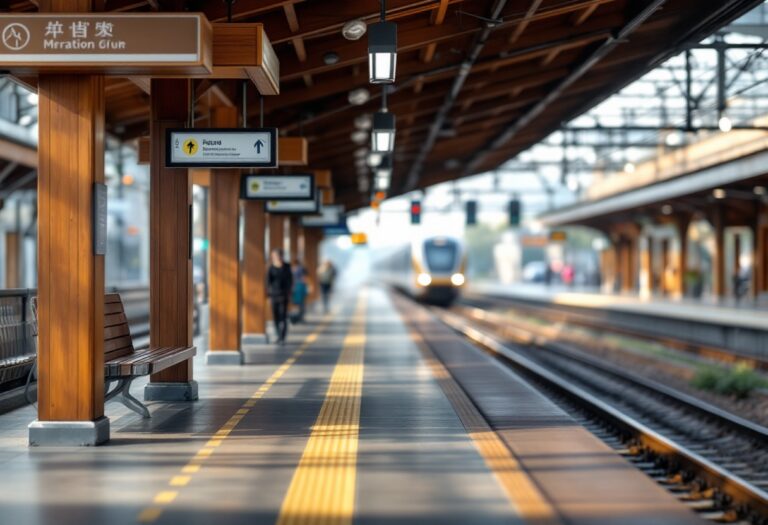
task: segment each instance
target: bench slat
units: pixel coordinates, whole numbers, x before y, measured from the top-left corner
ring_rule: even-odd
[[[122,357],[109,363],[109,374],[115,376],[123,376],[146,375],[158,372],[184,361],[196,355],[196,347],[169,347],[160,349],[152,349],[140,351],[138,356],[134,355]]]
[[[124,309],[122,303],[106,303],[105,301],[104,312],[105,315],[110,314],[120,313],[124,313]]]
[[[104,339],[109,340],[130,334],[129,328],[127,324],[123,324],[121,325],[115,326],[104,329]]]
[[[116,326],[123,324],[127,324],[127,320],[124,313],[120,312],[115,314],[109,314],[104,316],[104,329],[111,327]]]

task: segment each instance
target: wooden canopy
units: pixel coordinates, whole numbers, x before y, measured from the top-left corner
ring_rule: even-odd
[[[682,48],[688,42],[698,40],[761,2],[752,0],[388,0],[388,19],[398,24],[398,72],[388,108],[398,117],[392,194],[493,169],[558,128],[565,121],[581,113]],[[337,201],[353,208],[367,204],[368,195],[359,193],[353,152],[362,146],[351,141],[355,117],[378,110],[381,90],[368,83],[367,38],[349,42],[340,33],[344,23],[359,18],[371,24],[379,19],[379,0],[237,0],[232,6],[232,22],[262,22],[280,60],[280,95],[265,98],[264,122],[288,134],[308,137],[310,167],[333,170]],[[109,78],[106,86],[108,131],[127,140],[148,134],[149,86],[147,79]],[[201,11],[213,22],[227,22],[227,3],[221,0],[94,0],[96,11]],[[197,125],[206,126],[212,106],[239,106],[242,81],[196,79]],[[6,11],[35,12],[46,0],[12,0],[0,3]],[[257,90],[251,84],[247,99],[252,123],[258,123],[259,107]],[[347,95],[355,88],[369,89],[371,99],[362,106],[351,104]]]

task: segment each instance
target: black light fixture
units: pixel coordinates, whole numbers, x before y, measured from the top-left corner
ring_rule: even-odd
[[[390,178],[392,174],[393,168],[392,158],[391,155],[384,155],[378,165],[375,169],[377,177],[383,177]]]
[[[395,116],[387,111],[386,96],[387,91],[385,86],[382,91],[382,107],[381,111],[374,114],[372,131],[371,135],[372,139],[372,144],[371,151],[379,153],[390,153],[394,151],[395,128]]]
[[[381,13],[380,22],[369,26],[368,31],[369,75],[369,82],[375,84],[389,84],[395,82],[397,55],[397,27],[395,23],[385,21],[386,13],[386,0],[381,0]]]

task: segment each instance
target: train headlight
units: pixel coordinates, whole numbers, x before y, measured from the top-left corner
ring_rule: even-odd
[[[432,281],[432,279],[430,275],[426,273],[420,273],[417,278],[417,283],[421,286],[425,287],[430,285]]]
[[[463,274],[461,273],[454,273],[451,277],[451,283],[455,286],[462,286],[465,282],[465,278]]]

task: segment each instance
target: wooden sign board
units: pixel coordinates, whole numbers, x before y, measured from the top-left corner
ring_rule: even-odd
[[[313,174],[297,174],[281,175],[244,175],[241,179],[241,198],[248,200],[315,200],[315,187]]]
[[[322,194],[322,198],[321,202],[324,206],[333,204],[335,200],[335,193],[333,189],[329,188],[325,188],[320,190]]]
[[[318,188],[332,188],[331,170],[314,170],[316,184]]]
[[[199,167],[220,168],[277,167],[277,128],[179,128],[166,130],[166,166],[184,168]]]
[[[265,32],[262,24],[254,23],[249,24],[243,23],[232,24],[222,23],[215,23],[213,27],[213,61],[216,67],[215,76],[219,78],[241,78],[244,72],[246,76],[252,80],[262,95],[279,95],[279,83],[280,75],[279,60]]]
[[[279,166],[306,166],[308,163],[308,142],[306,138],[300,137],[281,137],[278,139],[279,149]]]
[[[213,68],[213,29],[203,14],[173,13],[132,14],[94,13],[68,14],[57,13],[31,14],[15,13],[11,15],[0,15],[0,69],[9,70],[13,75],[52,72],[95,73],[110,75],[210,74]]]

